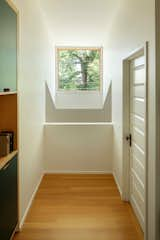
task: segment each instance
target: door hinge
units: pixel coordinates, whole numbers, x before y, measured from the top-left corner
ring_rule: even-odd
[[[132,145],[132,135],[130,133],[127,137],[126,135],[126,139],[129,143],[130,148]]]

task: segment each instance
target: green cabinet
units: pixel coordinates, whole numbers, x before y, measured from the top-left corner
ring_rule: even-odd
[[[11,237],[16,227],[18,220],[18,216],[17,211],[18,213],[18,207],[17,202],[18,204],[17,193],[17,157],[16,155],[13,159],[0,170],[0,240],[9,240]]]
[[[5,0],[0,0],[0,92],[2,92],[4,88],[8,88],[12,91],[16,91],[17,89],[17,15],[14,11],[7,3]]]

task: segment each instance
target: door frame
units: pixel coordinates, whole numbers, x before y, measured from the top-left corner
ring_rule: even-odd
[[[130,132],[130,65],[131,61],[137,58],[137,57],[144,56],[145,60],[145,76],[146,80],[145,82],[145,86],[146,92],[145,90],[146,103],[145,120],[146,118],[145,131],[146,134],[145,139],[146,139],[145,146],[145,153],[146,151],[145,160],[146,158],[145,165],[145,170],[146,168],[145,177],[145,228],[144,226],[145,231],[145,235],[146,235],[148,214],[147,206],[148,200],[147,202],[148,196],[148,42],[146,42],[141,48],[137,49],[128,56],[127,57],[123,59],[123,120],[122,122],[123,126],[122,130],[123,138],[123,147],[122,151],[123,155],[122,178],[123,176],[122,183],[122,200],[127,202],[129,201],[130,193],[130,148],[128,142],[126,141],[126,137]]]
[[[156,134],[156,160],[155,167],[156,165],[155,174],[156,178],[155,183],[156,184],[155,189],[156,194],[155,195],[155,206],[156,210],[155,217],[155,225],[156,223],[155,230],[155,240],[159,240],[160,238],[160,227],[159,229],[160,223],[160,218],[159,214],[160,210],[160,147],[159,149],[160,143],[160,112],[159,108],[160,104],[160,31],[159,27],[160,17],[160,1],[158,0],[155,1],[156,11]]]

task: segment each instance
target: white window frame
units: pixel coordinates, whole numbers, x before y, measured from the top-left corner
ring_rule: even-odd
[[[89,94],[102,93],[103,91],[103,47],[101,46],[88,46],[90,47],[82,46],[56,46],[55,49],[55,81],[56,79],[55,83],[56,93],[69,94],[73,94],[77,93],[82,94]],[[66,50],[64,49],[69,50],[73,50],[71,49],[80,50],[99,50],[100,52],[101,57],[100,58],[100,88],[97,90],[84,90],[86,91],[80,90],[64,90],[59,88],[59,77],[58,79],[59,72],[59,68],[58,51],[61,50]]]

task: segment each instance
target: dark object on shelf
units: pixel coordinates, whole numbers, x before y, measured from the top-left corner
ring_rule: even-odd
[[[14,132],[12,131],[3,131],[1,132],[0,133],[0,157],[6,156],[7,155],[13,151],[14,149]]]
[[[7,163],[0,171],[0,240],[7,240],[11,239],[17,225],[18,219],[18,208],[17,204],[18,200],[17,195],[17,156],[14,156],[12,160]]]
[[[4,87],[3,92],[10,92],[10,88],[5,88]]]

